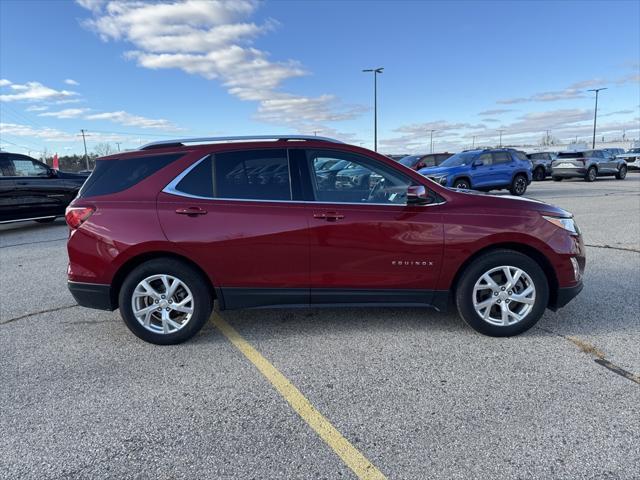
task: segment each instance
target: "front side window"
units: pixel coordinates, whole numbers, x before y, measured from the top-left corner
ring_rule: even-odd
[[[359,155],[343,152],[317,151],[308,151],[307,158],[316,201],[336,203],[377,204],[396,204],[403,205],[407,203],[407,189],[413,182],[399,172],[375,160]],[[316,167],[328,158],[343,160],[342,169],[320,170]]]
[[[286,151],[282,149],[268,149],[219,153],[211,155],[201,161],[186,175],[176,184],[175,188],[178,192],[199,197],[210,198],[245,200],[291,200],[291,186],[289,170],[289,164]]]
[[[491,153],[485,153],[481,155],[480,155],[477,160],[478,164],[481,161],[483,166],[488,166],[493,164],[493,158]]]
[[[40,164],[27,159],[15,158],[11,160],[13,167],[14,176],[29,177],[44,177],[48,176],[48,172],[47,168]]]

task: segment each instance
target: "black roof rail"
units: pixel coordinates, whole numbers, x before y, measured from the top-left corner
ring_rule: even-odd
[[[268,140],[279,141],[318,141],[332,143],[343,143],[338,140],[326,137],[306,135],[258,135],[254,136],[238,136],[216,137],[205,137],[177,139],[153,142],[140,147],[139,150],[146,150],[159,148],[178,147],[183,146],[188,143],[216,143],[231,142],[254,141]]]

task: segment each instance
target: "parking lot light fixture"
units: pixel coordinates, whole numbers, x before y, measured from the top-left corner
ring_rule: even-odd
[[[383,73],[384,67],[380,67],[373,69],[364,69],[361,71],[368,73],[373,73],[374,81],[374,151],[378,152],[377,151],[377,74]]]
[[[596,127],[597,121],[598,97],[599,91],[605,90],[608,88],[606,87],[600,87],[602,88],[594,89],[590,89],[587,91],[594,92],[595,92],[595,100],[594,119],[593,130],[592,145],[592,149],[595,149]]]

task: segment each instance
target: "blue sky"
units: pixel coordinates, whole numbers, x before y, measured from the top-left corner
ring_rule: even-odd
[[[607,86],[600,98],[599,135],[609,139],[640,136],[640,1],[579,2],[275,1],[234,0],[230,2],[172,1],[151,3],[91,0],[67,1],[1,0],[0,9],[0,144],[4,150],[38,153],[44,149],[61,154],[82,152],[80,128],[87,129],[89,149],[102,142],[128,149],[155,139],[186,136],[297,133],[328,135],[371,148],[373,136],[372,104],[373,79],[361,69],[381,66],[386,69],[379,79],[379,150],[388,153],[427,151],[432,128],[437,150],[453,150],[470,146],[496,143],[497,130],[504,129],[504,143],[533,144],[548,131],[559,140],[590,137],[594,98],[586,89]]]

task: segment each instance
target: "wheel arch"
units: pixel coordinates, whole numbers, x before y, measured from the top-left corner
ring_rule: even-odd
[[[145,252],[128,259],[124,264],[119,267],[114,276],[111,285],[111,289],[110,293],[112,305],[118,305],[118,301],[120,290],[124,281],[128,274],[141,264],[154,259],[163,258],[171,258],[182,262],[193,268],[200,273],[203,277],[207,279],[207,284],[213,298],[217,298],[217,293],[212,281],[208,274],[196,263],[187,257],[173,252],[157,250],[158,251]]]
[[[555,305],[559,286],[559,282],[554,268],[546,256],[541,252],[535,248],[522,243],[512,242],[503,242],[489,245],[480,249],[475,252],[460,265],[453,278],[451,285],[451,291],[454,297],[459,282],[462,275],[469,265],[470,265],[479,257],[494,250],[509,249],[523,254],[533,259],[542,269],[547,279],[549,286],[549,300],[548,305]]]
[[[466,173],[462,173],[462,174],[455,175],[453,180],[452,182],[452,186],[459,180],[465,180],[469,183],[470,189],[473,185],[473,183],[470,175]]]

